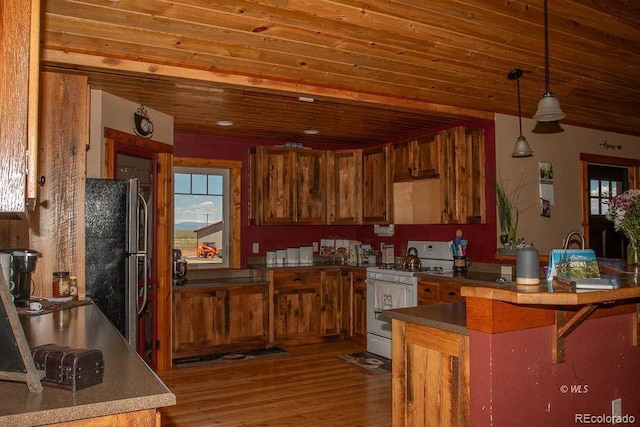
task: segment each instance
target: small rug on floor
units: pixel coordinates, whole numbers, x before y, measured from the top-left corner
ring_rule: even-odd
[[[288,356],[290,356],[290,353],[278,347],[273,347],[273,348],[244,351],[239,351],[223,353],[219,353],[206,355],[173,359],[174,365],[179,368],[200,366],[225,363],[229,363],[241,361],[260,359]]]
[[[391,372],[391,360],[381,356],[368,352],[358,352],[360,353],[348,354],[340,354],[338,357],[354,365],[364,369],[371,373],[376,374],[388,373]]]

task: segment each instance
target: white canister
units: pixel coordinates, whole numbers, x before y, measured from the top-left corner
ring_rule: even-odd
[[[267,251],[266,254],[265,261],[267,266],[272,266],[276,265],[276,251]]]
[[[276,250],[276,265],[281,266],[285,265],[287,260],[287,250],[285,249],[280,249]]]
[[[302,246],[299,248],[300,254],[300,264],[303,265],[312,265],[313,263],[313,247],[311,246]]]
[[[297,248],[287,248],[287,264],[290,265],[298,265],[300,262],[300,253],[299,248],[295,247]]]

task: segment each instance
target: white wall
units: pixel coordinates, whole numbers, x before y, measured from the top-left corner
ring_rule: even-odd
[[[532,243],[543,254],[562,246],[562,240],[572,229],[581,230],[581,214],[582,198],[580,193],[581,183],[579,155],[583,153],[625,158],[640,159],[640,137],[626,135],[560,124],[565,132],[554,134],[536,134],[531,132],[536,123],[533,119],[523,118],[523,133],[534,153],[533,157],[523,158],[512,158],[511,154],[519,134],[518,117],[495,114],[495,127],[497,180],[508,180],[508,184],[515,186],[522,176],[524,185],[521,195],[519,233],[528,243]],[[555,205],[551,206],[551,218],[540,216],[538,166],[540,161],[553,162]],[[608,149],[601,145],[606,141],[610,145],[621,145],[622,149]]]
[[[100,90],[91,90],[90,137],[90,145],[87,155],[87,178],[100,178],[104,176],[104,127],[135,135],[134,128],[134,114],[141,105]],[[174,125],[173,117],[145,106],[148,116],[154,127],[152,139],[158,142],[173,145]]]

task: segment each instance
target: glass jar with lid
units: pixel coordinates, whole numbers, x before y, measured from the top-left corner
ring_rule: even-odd
[[[52,291],[53,297],[66,297],[70,296],[71,289],[70,288],[70,279],[69,272],[61,271],[53,273],[52,282]]]

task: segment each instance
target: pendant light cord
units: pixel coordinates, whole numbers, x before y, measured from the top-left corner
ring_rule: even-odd
[[[548,17],[547,0],[544,0],[544,19],[545,41],[545,75],[546,93],[550,93],[550,87],[549,66],[549,47],[548,24]]]
[[[516,81],[517,83],[517,87],[518,105],[518,109],[519,125],[520,137],[522,137],[523,136],[522,131],[522,124],[521,105],[520,90],[519,77]]]

